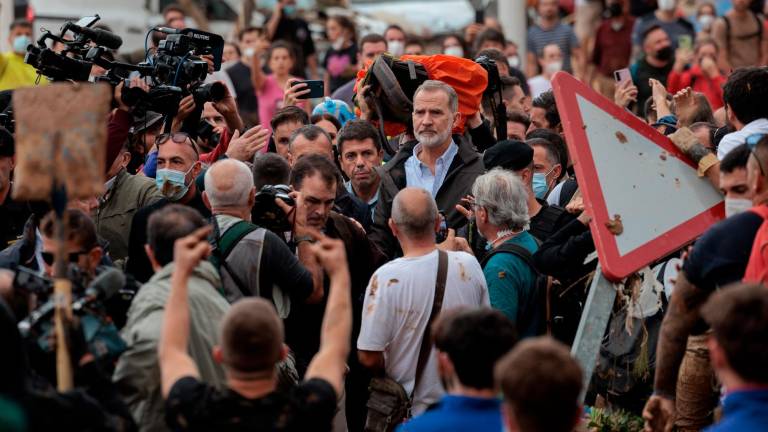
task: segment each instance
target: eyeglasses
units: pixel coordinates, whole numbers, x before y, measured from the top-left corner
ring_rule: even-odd
[[[762,176],[765,176],[765,173],[762,162],[758,156],[755,151],[757,144],[768,135],[760,133],[750,134],[746,139],[745,142],[749,149],[752,154],[756,160],[760,169]]]
[[[199,154],[198,149],[194,139],[188,134],[184,132],[176,132],[174,133],[165,133],[158,135],[155,139],[155,144],[159,146],[165,143],[170,140],[175,143],[179,144],[183,144],[188,142],[194,151],[197,157]]]
[[[69,263],[75,263],[79,261],[79,257],[89,252],[87,251],[78,251],[69,253],[68,259]],[[53,253],[49,252],[41,252],[41,256],[44,262],[48,265],[53,265],[55,257]]]

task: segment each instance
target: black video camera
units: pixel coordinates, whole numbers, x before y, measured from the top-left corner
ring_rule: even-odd
[[[24,61],[36,69],[39,74],[46,76],[54,81],[87,81],[94,62],[84,59],[93,44],[111,49],[118,49],[122,44],[122,38],[108,31],[91,27],[101,18],[97,15],[82,18],[75,23],[70,21],[65,23],[60,29],[60,33],[56,35],[46,29],[36,43],[28,46]],[[64,46],[63,50],[57,53],[47,46],[46,40],[60,43]],[[75,36],[71,39],[64,36],[69,32]]]
[[[280,199],[288,205],[295,206],[296,204],[293,198],[289,195],[291,191],[290,186],[284,185],[265,185],[255,196],[255,202],[252,211],[252,219],[253,223],[276,233],[289,232],[292,228],[284,211],[276,204],[276,199]]]

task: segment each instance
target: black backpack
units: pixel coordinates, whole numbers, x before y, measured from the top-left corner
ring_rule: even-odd
[[[538,271],[533,262],[533,257],[531,252],[525,248],[519,245],[507,243],[503,243],[486,254],[481,261],[481,267],[485,267],[490,258],[499,253],[510,253],[522,259],[534,272],[536,276],[534,286],[534,293],[532,297],[532,304],[525,305],[520,309],[521,313],[517,321],[516,325],[518,329],[524,329],[528,327],[534,318],[534,312],[538,310],[545,319],[537,330],[536,334],[543,334],[545,330],[544,323],[549,320],[548,301],[547,301],[551,284],[551,278]],[[536,238],[537,245],[539,242]]]

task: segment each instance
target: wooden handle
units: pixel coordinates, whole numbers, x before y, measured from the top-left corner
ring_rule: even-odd
[[[55,313],[54,318],[56,345],[57,388],[59,392],[65,392],[73,389],[73,377],[72,364],[68,347],[65,329],[72,318],[71,301],[71,283],[68,279],[58,278],[54,280]]]

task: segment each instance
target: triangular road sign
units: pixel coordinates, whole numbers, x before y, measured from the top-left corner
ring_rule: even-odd
[[[566,139],[586,208],[591,210],[593,218],[590,226],[603,272],[608,279],[618,281],[656,260],[663,257],[690,242],[700,235],[711,225],[724,217],[723,195],[704,178],[698,177],[695,165],[667,138],[637,117],[616,105],[567,73],[561,71],[551,80]]]

